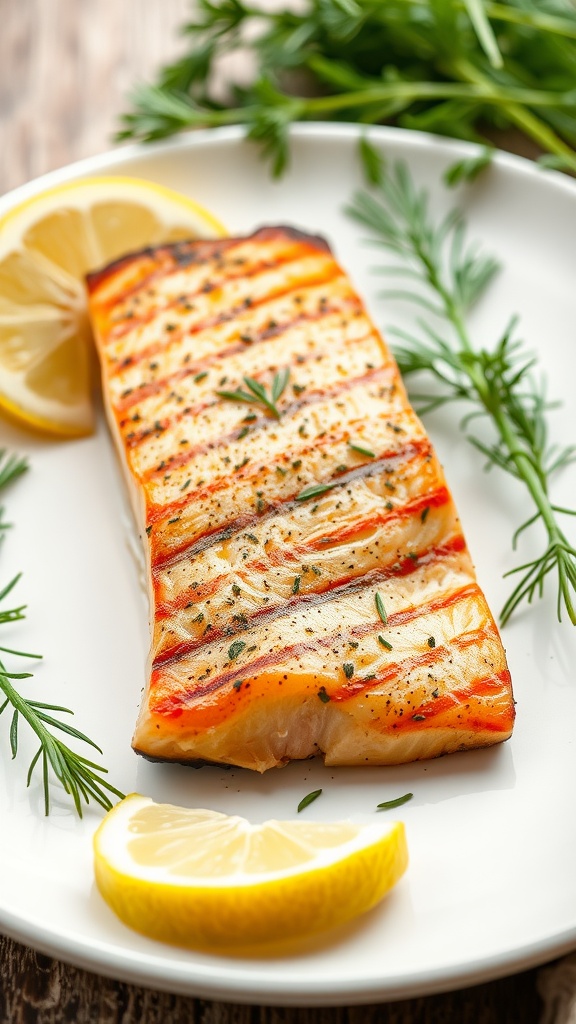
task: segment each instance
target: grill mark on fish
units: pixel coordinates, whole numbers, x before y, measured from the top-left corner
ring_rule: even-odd
[[[287,497],[278,499],[263,512],[247,512],[198,535],[191,541],[187,541],[165,555],[159,554],[152,558],[152,568],[163,568],[179,560],[185,554],[189,557],[208,548],[217,542],[227,540],[236,533],[249,527],[298,506],[296,499],[299,492],[293,492]],[[320,483],[334,490],[362,478],[368,478],[382,472],[389,472],[388,467],[400,465],[429,452],[432,448],[427,438],[412,441],[398,449],[390,451],[341,475],[332,477]],[[197,490],[190,495],[190,500],[195,500],[227,486],[227,481],[223,480],[216,485]],[[147,525],[152,526],[166,517],[166,507],[161,506],[151,510]],[[320,447],[317,440],[314,447]],[[183,501],[179,508],[185,507]]]
[[[331,530],[329,540],[335,544],[340,544],[354,538],[359,533],[386,524],[400,523],[411,517],[415,517],[426,508],[441,508],[450,502],[450,495],[446,487],[441,487],[435,491],[408,502],[404,506],[371,514],[339,529]],[[289,563],[298,563],[309,554],[327,550],[327,536],[324,535],[288,548],[276,549],[267,554],[267,563],[259,557],[248,561],[243,565],[243,574],[249,574],[254,570],[264,572],[271,568]],[[187,586],[174,600],[158,602],[155,607],[155,613],[158,619],[167,619],[190,604],[196,605],[207,598],[216,595],[229,578],[230,573],[218,575],[215,579],[197,585],[193,588]],[[319,580],[314,576],[316,584],[315,591],[322,592]],[[462,546],[453,550],[463,550]],[[411,564],[416,564],[409,558]]]
[[[391,364],[361,376],[341,381],[330,388],[307,391],[303,397],[293,401],[282,408],[282,418],[284,423],[301,410],[312,406],[327,399],[335,398],[360,385],[383,377],[394,372]],[[167,458],[161,468],[153,467],[141,475],[141,479],[148,480],[159,478],[167,471],[182,467],[197,456],[227,445],[234,441],[242,438],[246,426],[242,425],[227,433],[220,435],[204,443],[188,446],[185,451]],[[171,420],[158,421],[163,431],[186,418],[193,419],[207,409],[220,404],[223,399],[199,404]],[[262,416],[250,424],[250,438],[271,427],[278,429],[278,422],[267,416]],[[135,447],[157,432],[158,427],[151,427],[127,442],[129,448]],[[162,506],[169,510],[183,507],[178,503]],[[309,356],[312,361],[316,356]],[[226,478],[229,483],[229,475]]]
[[[86,278],[90,291],[96,290],[111,277],[124,268],[151,259],[155,260],[153,270],[147,275],[140,278],[131,286],[101,303],[102,308],[109,309],[140,291],[148,290],[154,282],[172,275],[189,266],[207,267],[212,260],[217,264],[222,260],[223,254],[245,247],[247,243],[257,243],[261,241],[288,238],[294,243],[300,243],[303,250],[308,251],[312,248],[318,253],[330,254],[330,248],[321,236],[306,236],[294,230],[282,230],[263,228],[256,232],[249,238],[226,237],[215,240],[186,240],[141,250],[136,253],[130,253],[111,263],[101,270],[88,273]],[[246,265],[248,258],[243,258],[241,265],[244,269],[238,276],[247,276]]]
[[[501,693],[505,693],[511,682],[510,673],[506,670],[476,678],[468,687],[453,690],[443,696],[413,707],[411,713],[402,715],[385,727],[386,731],[404,731],[428,727],[434,724],[434,720],[443,715],[460,707],[464,707],[466,703],[482,697],[494,697]],[[498,707],[491,706],[485,709],[481,720],[470,718],[467,714],[466,723],[469,728],[474,727],[488,729],[495,732],[503,732],[509,729],[513,716],[509,711],[502,721],[501,711]],[[480,634],[474,637],[474,642],[478,643],[481,638]]]
[[[308,652],[332,648],[336,642],[349,642],[381,631],[382,623],[379,618],[350,627],[345,633],[336,630],[328,636],[318,637],[309,641],[301,641],[261,656],[250,662],[225,670],[208,682],[198,685],[187,687],[181,692],[166,699],[166,703],[171,705],[171,710],[160,701],[155,709],[158,714],[169,714],[174,711],[179,712],[183,704],[190,706],[189,702],[213,694],[238,678],[250,679],[259,672],[284,662],[288,659],[300,657]],[[388,618],[388,627],[400,625],[419,617],[449,608],[479,593],[478,584],[471,583],[437,599],[412,608],[393,613]],[[394,665],[395,669],[394,677],[405,667],[431,663],[438,660],[443,650],[439,647]],[[353,685],[357,687],[356,693],[369,686],[378,685],[386,676],[385,672],[383,676],[374,676],[367,681],[359,679]],[[152,670],[151,681],[153,687],[161,677],[165,665]],[[337,699],[331,692],[330,700]]]
[[[176,512],[180,512],[204,495],[211,495],[219,491],[226,490],[231,487],[231,478],[229,470],[226,475],[214,477],[211,483],[192,491],[188,491],[186,495],[173,501],[161,502],[149,501],[147,525],[173,516]],[[327,448],[332,444],[347,438],[348,432],[345,424],[341,432],[314,438],[314,445],[283,452],[268,465],[273,468],[278,464],[278,457],[282,461],[293,460],[295,456],[300,457],[305,450]],[[391,364],[361,377],[341,382],[335,395],[344,394],[355,387],[360,387],[374,379],[384,377],[393,370]],[[261,471],[247,462],[244,466],[237,467],[238,471],[234,475],[234,480],[249,478]],[[329,488],[337,477],[344,476],[343,472],[327,480],[310,481]],[[159,478],[164,470],[174,468],[174,463],[167,464],[160,470],[153,470],[152,478]],[[370,460],[369,465],[377,465],[386,454]],[[269,427],[276,430],[280,429],[277,421],[269,421]],[[163,432],[160,426],[153,431],[157,436]],[[360,467],[355,467],[350,473],[354,474]],[[302,401],[305,408],[307,402],[303,397]],[[202,408],[210,407],[211,402]],[[310,406],[317,403],[310,401]],[[323,400],[321,395],[317,401]],[[403,428],[399,428],[399,432],[403,432]],[[394,451],[389,454],[393,457]]]
[[[154,658],[153,667],[168,663],[172,664],[186,656],[222,639],[243,634],[253,627],[258,627],[287,616],[300,608],[315,607],[335,600],[348,594],[357,593],[390,579],[406,577],[433,563],[441,561],[453,553],[463,551],[465,546],[464,538],[460,534],[447,544],[432,547],[418,554],[416,559],[408,557],[388,566],[366,572],[361,576],[350,574],[319,584],[314,590],[292,596],[280,604],[259,609],[247,616],[245,624],[240,628],[233,627],[214,629],[207,635],[179,643],[165,649]],[[390,620],[392,626],[395,621],[391,615]]]
[[[187,328],[186,336],[196,334],[200,330],[205,330],[232,320],[248,308],[253,309],[260,308],[269,302],[289,295],[298,289],[330,283],[344,276],[337,265],[329,265],[316,274],[310,273],[298,282],[283,286],[279,284],[259,299],[253,299],[247,296],[232,306],[216,314],[209,316]],[[167,351],[168,347],[162,340],[140,349],[123,358],[108,357],[110,363],[108,375],[112,378],[128,368],[137,365],[161,351]],[[170,343],[174,344],[182,338],[182,333],[175,331]],[[115,336],[110,341],[117,342],[119,336]],[[170,307],[163,307],[163,313]],[[190,300],[195,296],[191,293]],[[174,305],[178,304],[176,299]]]
[[[346,702],[373,687],[388,684],[398,677],[401,672],[406,677],[415,669],[425,666],[431,668],[436,664],[444,660],[450,648],[458,648],[462,646],[477,645],[489,636],[497,636],[495,626],[482,626],[465,634],[453,637],[448,644],[440,644],[421,654],[409,657],[399,662],[391,662],[384,671],[377,672],[369,678],[359,676],[330,691],[330,700],[339,703]],[[399,625],[418,617],[418,609],[409,609],[389,616],[389,626]],[[424,612],[443,610],[454,603],[440,600],[434,603],[434,607],[429,609],[424,605]],[[475,591],[470,586],[464,589],[469,591],[468,597]]]
[[[171,374],[152,382],[130,389],[130,393],[115,403],[115,408],[118,413],[123,413],[147,398],[166,390],[182,379],[193,376],[226,359],[247,351],[247,343],[240,341],[220,350],[188,363]],[[315,314],[300,314],[296,317],[255,333],[251,338],[250,349],[259,344],[276,339],[288,330],[305,323],[320,322],[324,319],[339,313],[345,315],[348,308],[356,310],[360,308],[359,299],[355,296],[343,300],[340,306],[326,306],[323,311]],[[190,330],[189,334],[200,333],[206,329],[202,324]],[[161,346],[161,352],[168,352],[172,344]]]

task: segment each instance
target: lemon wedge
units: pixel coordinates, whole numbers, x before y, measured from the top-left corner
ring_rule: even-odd
[[[361,824],[348,821],[332,823],[270,820],[256,826],[242,818],[204,809],[189,809],[158,803],[134,793],[120,802],[104,819],[94,837],[95,871],[99,891],[123,922],[144,935],[169,943],[209,950],[232,952],[263,949],[313,935],[348,921],[376,905],[401,877],[407,865],[407,846],[402,822]]]
[[[0,218],[0,407],[25,425],[56,435],[81,436],[91,431],[93,422],[90,374],[90,340],[84,275],[125,254],[146,246],[193,237],[213,237],[225,234],[222,225],[209,213],[187,197],[149,181],[124,177],[84,178],[58,186],[22,202]]]

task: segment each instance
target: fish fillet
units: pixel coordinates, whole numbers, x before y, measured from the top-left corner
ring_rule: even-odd
[[[395,362],[350,282],[323,240],[285,227],[265,227],[248,237],[171,244],[130,255],[88,278],[90,312],[102,368],[107,415],[126,475],[148,560],[152,632],[148,680],[133,740],[134,749],[149,758],[192,763],[225,763],[261,770],[321,753],[328,765],[394,764],[496,743],[510,737],[514,716],[511,682],[498,630],[476,579],[454,504],[428,436],[409,403]],[[288,381],[273,410],[247,390],[246,378],[263,386],[267,397],[289,372]],[[228,397],[239,389],[249,395],[245,401]]]

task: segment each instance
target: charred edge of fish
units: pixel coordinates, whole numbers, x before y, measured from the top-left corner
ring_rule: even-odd
[[[192,239],[179,241],[174,243],[148,247],[130,252],[101,268],[86,274],[86,285],[91,295],[98,287],[121,269],[144,258],[156,259],[163,254],[173,259],[176,265],[181,267],[203,262],[237,245],[252,241],[269,241],[283,236],[304,242],[320,252],[331,253],[331,249],[328,243],[322,236],[310,234],[299,229],[288,226],[269,226],[265,225],[255,231],[251,236],[236,236],[211,240],[203,239]]]
[[[134,752],[149,762],[163,764],[177,764],[188,768],[199,769],[207,767],[231,770],[240,770],[238,766],[227,763],[200,758],[196,758],[193,760],[187,760],[183,758],[174,758],[167,756],[155,756],[145,752],[137,747],[133,746]],[[247,771],[250,769],[243,769]]]
[[[176,264],[187,265],[195,262],[199,263],[217,255],[236,244],[242,240],[235,238],[212,239],[194,239],[184,240],[173,243],[148,247],[127,253],[102,268],[86,273],[86,282],[89,293],[92,294],[100,285],[122,269],[145,258],[156,260],[163,254],[173,259]],[[156,266],[153,275],[148,276],[155,276],[161,268]],[[141,281],[137,287],[142,287],[145,282]]]

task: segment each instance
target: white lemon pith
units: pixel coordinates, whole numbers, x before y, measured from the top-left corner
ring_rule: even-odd
[[[208,950],[241,951],[248,948],[267,947],[312,935],[344,923],[375,906],[395,884],[406,869],[408,857],[402,822],[361,824],[347,821],[332,823],[273,820],[254,826],[242,818],[204,809],[184,809],[131,794],[110,811],[96,832],[94,843],[96,882],[103,897],[126,925],[156,940]]]
[[[206,211],[185,196],[148,181],[123,177],[84,178],[47,190],[17,205],[0,218],[0,407],[25,424],[45,432],[67,436],[80,436],[91,432],[93,420],[90,373],[90,337],[84,275],[129,252],[148,246],[190,237],[216,237],[225,234],[222,225]]]

